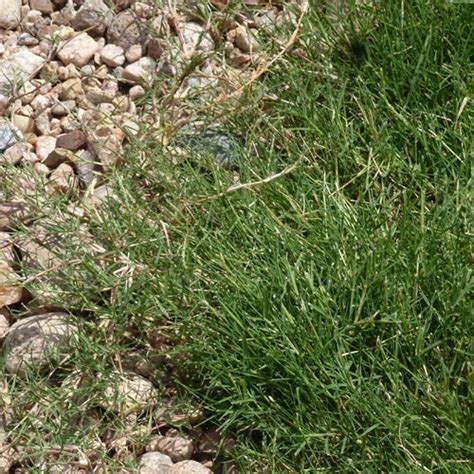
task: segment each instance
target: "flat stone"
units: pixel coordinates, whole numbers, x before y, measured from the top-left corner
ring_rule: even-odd
[[[8,59],[0,60],[0,91],[9,91],[12,83],[20,83],[25,82],[33,78],[40,70],[45,61],[41,56],[32,53],[26,48],[20,48],[17,52],[12,54]],[[12,0],[5,0],[9,3]],[[0,6],[0,11],[2,11],[1,4]]]
[[[51,356],[69,352],[69,342],[71,338],[77,331],[76,318],[66,313],[47,313],[39,315],[31,316],[15,322],[10,329],[4,343],[4,351],[6,359],[6,368],[9,373],[24,376],[30,364],[37,369],[42,369],[49,365]]]
[[[23,115],[19,114],[14,114],[12,118],[12,121],[16,128],[17,127],[23,134],[32,133],[35,129],[35,122],[33,118],[33,117]]]
[[[21,19],[21,0],[0,0],[0,28],[3,28],[9,30],[15,29],[19,24]]]
[[[71,39],[59,50],[58,55],[59,59],[66,65],[73,64],[78,67],[81,67],[87,64],[94,56],[99,49],[99,45],[91,36],[84,32]]]
[[[69,150],[76,150],[83,146],[86,142],[86,134],[81,130],[74,130],[64,134],[58,135],[57,139],[56,146],[62,148]]]

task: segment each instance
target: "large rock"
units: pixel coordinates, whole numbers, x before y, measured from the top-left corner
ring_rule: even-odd
[[[41,70],[41,68],[45,61],[42,57],[32,53],[26,48],[21,48],[15,53],[11,55],[8,59],[0,60],[0,92],[5,92],[9,93],[11,88],[11,84],[18,83],[16,84],[23,83],[29,80]],[[8,4],[12,0],[6,0]],[[0,5],[0,12],[3,10]]]
[[[11,326],[4,344],[4,350],[6,361],[6,368],[9,373],[21,376],[25,375],[28,367],[32,366],[39,370],[45,368],[53,356],[63,355],[71,350],[69,342],[71,338],[77,331],[76,319],[68,313],[47,313],[28,317],[18,321]]]
[[[138,474],[170,474],[174,472],[172,466],[172,461],[170,457],[161,453],[157,452],[150,452],[142,455],[139,460],[138,469]]]
[[[8,29],[12,29],[16,28],[19,24],[21,19],[21,0],[0,0],[0,28]]]
[[[107,32],[107,42],[121,47],[126,50],[131,46],[137,44],[142,44],[146,38],[146,31],[140,19],[131,11],[123,11],[116,16],[109,25]]]
[[[94,55],[100,48],[98,43],[90,36],[85,32],[79,34],[67,42],[60,50],[58,54],[59,59],[66,65],[73,64],[76,66],[81,67],[87,64],[92,59]]]
[[[101,36],[104,34],[107,27],[113,19],[113,14],[107,5],[101,0],[85,0],[77,12],[70,25],[76,30],[79,31],[81,30],[86,31],[95,36]]]

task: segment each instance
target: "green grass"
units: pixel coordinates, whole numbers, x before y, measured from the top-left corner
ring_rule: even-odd
[[[240,181],[257,182],[297,162],[295,170],[270,182],[215,197],[234,183],[232,173],[212,165],[198,166],[196,156],[174,165],[150,137],[132,144],[124,166],[113,175],[120,201],[87,220],[90,228],[108,250],[100,266],[91,260],[65,282],[70,292],[82,298],[81,310],[90,318],[81,350],[69,364],[99,373],[117,365],[117,357],[152,346],[157,328],[162,326],[172,347],[173,372],[179,387],[206,408],[210,420],[239,441],[232,457],[244,472],[469,472],[472,468],[472,433],[469,418],[472,407],[472,317],[471,288],[472,240],[472,112],[473,72],[473,7],[443,2],[389,2],[345,16],[339,29],[313,8],[305,19],[297,45],[307,57],[288,53],[226,114],[226,127],[244,137]],[[326,42],[326,66],[322,65],[321,42]],[[57,438],[65,443],[64,430]]]

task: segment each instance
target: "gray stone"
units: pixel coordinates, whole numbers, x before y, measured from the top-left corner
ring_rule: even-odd
[[[26,48],[21,48],[15,53],[11,55],[8,59],[0,60],[0,92],[5,92],[8,96],[11,91],[12,86],[20,87],[25,82],[33,78],[40,70],[45,61],[42,57],[32,53]]]
[[[95,36],[101,36],[104,34],[107,27],[113,19],[113,14],[107,5],[101,0],[85,0],[82,4],[74,18],[72,19],[71,26],[77,31],[83,30]]]
[[[214,48],[214,43],[209,33],[200,24],[192,22],[188,22],[186,23],[182,23],[180,26],[184,41],[184,45],[188,53],[194,53],[195,51],[208,52],[212,51]]]
[[[107,42],[121,47],[126,50],[131,46],[135,44],[142,44],[146,38],[146,31],[140,19],[133,12],[128,10],[119,13],[111,22],[107,31]]]
[[[123,65],[125,61],[124,49],[119,46],[112,44],[108,44],[101,50],[100,57],[103,63],[111,67],[115,67]]]
[[[4,351],[6,359],[6,368],[9,373],[24,376],[28,366],[32,365],[37,369],[45,368],[53,355],[64,354],[70,351],[69,340],[78,331],[74,316],[66,313],[46,313],[39,315],[31,316],[18,321],[11,326],[4,343]]]
[[[21,18],[21,0],[0,0],[0,27],[8,30],[15,29],[19,25]]]
[[[17,142],[18,138],[18,132],[14,128],[9,122],[5,120],[0,120],[0,152],[2,152]]]
[[[149,452],[144,454],[139,458],[138,469],[138,474],[169,474],[173,472],[172,467],[173,463],[170,457],[164,454],[157,452]]]
[[[179,146],[182,146],[190,152],[204,158],[210,156],[214,159],[217,164],[226,168],[233,169],[237,168],[239,159],[240,148],[238,140],[226,131],[215,128],[211,128],[201,132],[194,130],[185,129],[181,132],[185,134],[179,136],[178,141]]]
[[[177,463],[173,465],[172,470],[172,474],[212,474],[212,471],[196,461],[190,460],[186,460]]]

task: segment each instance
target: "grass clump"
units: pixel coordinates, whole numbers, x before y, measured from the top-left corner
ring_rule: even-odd
[[[312,8],[303,23],[297,48],[305,54],[286,54],[247,95],[225,126],[245,138],[239,175],[242,182],[266,182],[224,193],[234,182],[232,172],[209,164],[196,166],[195,156],[177,165],[170,163],[165,153],[142,140],[115,176],[120,205],[111,204],[102,220],[91,219],[91,227],[108,249],[104,270],[80,282],[84,295],[113,288],[113,298],[99,292],[100,304],[91,298],[86,310],[107,321],[107,333],[96,338],[115,339],[114,355],[145,344],[151,331],[164,324],[175,352],[181,355],[178,370],[182,386],[205,406],[212,421],[239,440],[235,456],[244,472],[316,472],[418,471],[467,472],[472,456],[468,423],[472,382],[469,335],[472,328],[471,281],[471,209],[472,109],[466,99],[472,91],[471,57],[473,10],[467,5],[417,1],[385,4],[351,13],[336,28]],[[264,180],[296,162],[296,169],[276,179]],[[332,71],[321,71],[322,51]]]

